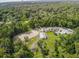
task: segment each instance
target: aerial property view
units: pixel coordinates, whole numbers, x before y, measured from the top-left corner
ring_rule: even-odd
[[[0,58],[79,58],[79,1],[77,0],[23,0],[5,0],[6,1],[0,0]]]

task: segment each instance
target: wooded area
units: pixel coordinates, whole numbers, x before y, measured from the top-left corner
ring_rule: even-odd
[[[40,57],[44,58],[48,57],[53,58],[57,58],[55,57],[59,58],[62,57],[64,58],[69,57],[67,58],[72,57],[70,58],[75,57],[77,57],[75,58],[79,57],[79,46],[78,48],[79,44],[79,8],[78,4],[76,4],[72,3],[74,4],[63,3],[65,4],[61,3],[43,3],[45,4],[41,3],[42,4],[38,3],[39,4],[35,3],[37,4],[31,4],[19,6],[7,7],[2,8],[1,6],[0,11],[0,57],[1,57],[5,58],[4,57],[8,58],[12,57],[13,58],[40,58]],[[68,35],[59,35],[57,36],[50,32],[45,32],[48,34],[49,38],[46,40],[42,39],[44,40],[39,40],[37,43],[37,47],[36,47],[34,52],[32,52],[29,48],[30,46],[28,45],[32,44],[33,41],[37,40],[37,38],[34,38],[30,40],[25,39],[27,40],[23,42],[19,39],[18,40],[14,39],[15,36],[22,33],[30,31],[32,29],[39,28],[43,27],[61,27],[70,28],[74,30],[75,32],[75,33]]]

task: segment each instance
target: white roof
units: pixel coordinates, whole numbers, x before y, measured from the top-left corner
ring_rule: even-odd
[[[46,34],[44,32],[40,32],[39,37],[42,38],[46,38]]]

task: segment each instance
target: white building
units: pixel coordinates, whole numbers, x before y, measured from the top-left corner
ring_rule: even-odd
[[[44,32],[40,32],[39,34],[39,38],[42,39],[46,39],[47,37],[47,36]]]

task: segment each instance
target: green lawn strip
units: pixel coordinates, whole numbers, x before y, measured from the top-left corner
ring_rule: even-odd
[[[58,37],[54,35],[53,32],[47,32],[48,37],[47,42],[48,48],[50,49],[54,48],[53,45],[54,47],[54,42],[57,38]]]
[[[32,45],[37,39],[35,37],[31,39],[30,39],[28,43],[28,44],[29,49]]]
[[[47,32],[48,37],[47,42],[47,47],[50,51],[49,50],[49,54],[54,51],[55,47],[54,46],[55,40],[60,40],[59,36],[57,36],[52,32]]]

